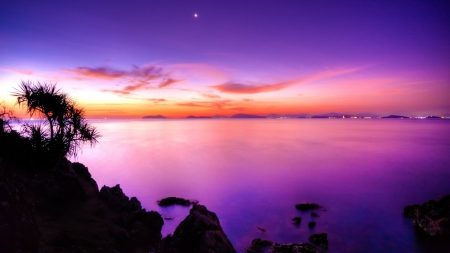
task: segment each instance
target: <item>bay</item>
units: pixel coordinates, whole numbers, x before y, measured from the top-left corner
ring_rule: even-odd
[[[286,120],[264,119],[181,119],[146,120],[131,120],[97,120],[91,121],[99,130],[102,136],[98,145],[92,149],[86,148],[76,159],[87,166],[100,187],[119,184],[128,196],[136,196],[147,210],[156,210],[164,216],[175,218],[164,222],[163,236],[172,233],[189,212],[187,207],[159,207],[156,201],[165,197],[173,196],[196,200],[218,215],[225,232],[239,253],[255,238],[263,238],[280,243],[307,242],[310,234],[328,232],[330,247],[329,252],[447,252],[444,248],[417,240],[411,221],[402,216],[403,206],[411,204],[420,203],[450,192],[450,121],[441,120],[359,119],[292,119]],[[309,212],[301,212],[295,209],[295,203],[316,202],[326,208],[317,212],[320,217],[312,218]],[[299,215],[303,220],[300,226],[295,226],[290,219]],[[318,225],[310,230],[307,225],[308,221],[315,221]],[[256,227],[263,227],[267,232],[262,232]]]

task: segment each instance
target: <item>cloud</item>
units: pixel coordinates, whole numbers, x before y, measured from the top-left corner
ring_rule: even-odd
[[[106,67],[91,68],[89,67],[80,67],[70,70],[66,70],[76,75],[75,79],[80,79],[85,78],[103,80],[119,80],[130,84],[120,89],[103,89],[102,92],[109,92],[121,95],[129,95],[133,92],[140,90],[162,88],[172,85],[178,82],[184,81],[187,79],[174,79],[170,77],[170,73],[165,73],[162,67],[148,65],[140,67],[134,65],[133,69],[128,71]]]
[[[252,99],[243,99],[243,101],[248,102],[255,101]]]
[[[188,79],[181,79],[177,80],[175,79],[169,78],[165,80],[158,85],[158,88],[161,88],[166,87],[175,83],[187,80]]]
[[[167,74],[164,74],[161,67],[148,65],[143,67],[133,66],[133,69],[129,71],[116,69],[107,67],[99,67],[95,68],[85,67],[78,67],[74,69],[68,71],[80,76],[82,76],[86,78],[95,79],[111,80],[121,78],[127,78],[138,79],[144,81],[148,81],[157,79],[165,76]]]
[[[344,74],[350,73],[358,70],[362,68],[355,68],[338,71],[328,71],[321,73],[297,79],[290,81],[271,84],[265,84],[261,83],[257,84],[249,84],[234,82],[228,82],[223,84],[211,86],[221,92],[227,93],[246,94],[250,94],[266,92],[271,92],[281,90],[287,88],[291,86],[297,85],[311,81]]]
[[[76,75],[74,78],[79,80],[80,79],[114,80],[118,80],[130,84],[120,89],[103,89],[102,92],[110,92],[118,94],[127,95],[135,91],[145,89],[163,88],[185,80],[187,79],[175,79],[171,78],[171,74],[164,72],[162,67],[149,65],[140,67],[133,66],[132,70],[123,70],[106,67],[99,67],[95,68],[85,67],[78,67],[67,71]]]
[[[210,108],[221,109],[227,106],[228,106],[232,105],[229,103],[233,101],[231,100],[217,100],[219,101],[195,102],[185,102],[177,103],[176,105],[180,106],[195,107],[205,107]]]
[[[153,103],[157,103],[164,102],[167,100],[165,99],[147,99],[148,101],[152,101]]]
[[[204,93],[200,93],[200,95],[204,96],[202,97],[211,98],[221,98],[221,96],[214,94]]]
[[[34,73],[34,71],[33,70],[19,69],[15,69],[1,68],[0,66],[0,71],[10,72],[23,74],[28,75],[33,75]]]

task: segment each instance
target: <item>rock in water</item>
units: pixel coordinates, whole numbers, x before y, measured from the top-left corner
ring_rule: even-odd
[[[315,210],[323,207],[315,203],[305,203],[303,204],[298,204],[294,207],[297,207],[295,208],[302,211]]]
[[[280,244],[274,243],[268,252],[269,253],[318,253],[322,252],[318,250],[318,249],[311,245],[307,243],[298,243],[284,244]]]
[[[319,234],[314,234],[309,237],[309,240],[315,244],[316,244],[324,248],[324,249],[328,249],[328,244],[327,233],[321,233]]]
[[[404,207],[404,215],[414,219],[414,224],[422,231],[426,234],[432,237],[445,237],[450,235],[450,195],[444,195],[441,199],[437,200],[431,200],[421,205],[412,205]]]
[[[316,222],[311,221],[311,222],[308,223],[308,227],[310,228],[314,228],[316,226]]]
[[[166,206],[177,205],[188,206],[194,203],[186,199],[175,197],[167,197],[169,198],[165,198],[158,201],[158,205],[161,206]]]
[[[209,253],[235,253],[236,251],[225,234],[215,213],[208,211],[204,205],[194,205],[190,211],[190,213],[179,225],[173,234],[166,237],[162,240],[161,247],[161,253],[182,253],[186,252]]]
[[[271,246],[273,243],[270,241],[258,238],[252,241],[250,246],[245,249],[244,253],[264,253],[264,248]]]
[[[298,224],[299,226],[302,220],[301,217],[294,217],[292,220],[294,224],[298,226]]]

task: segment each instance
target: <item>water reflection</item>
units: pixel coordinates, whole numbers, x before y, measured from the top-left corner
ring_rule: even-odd
[[[450,187],[446,179],[450,178],[450,121],[388,120],[318,120],[310,119],[288,120],[206,120],[147,120],[94,122],[103,136],[98,146],[93,150],[86,149],[79,157],[79,161],[87,165],[100,186],[104,184],[111,186],[119,183],[128,196],[137,196],[145,207],[176,218],[165,222],[163,234],[171,233],[188,212],[188,207],[161,208],[156,205],[156,200],[170,196],[174,196],[198,200],[217,214],[225,231],[239,253],[255,238],[259,237],[282,243],[295,242],[306,242],[311,232],[327,232],[330,240],[330,252],[360,251],[369,252],[421,252],[423,245],[416,243],[412,227],[401,217],[403,206],[414,203],[420,203],[444,193],[450,193]],[[326,207],[317,219],[295,210],[295,203],[314,201]],[[302,216],[303,222],[299,227],[293,226],[291,219],[295,216]],[[312,230],[308,229],[307,222],[314,219],[318,225]],[[267,232],[258,231],[257,226],[265,228]]]

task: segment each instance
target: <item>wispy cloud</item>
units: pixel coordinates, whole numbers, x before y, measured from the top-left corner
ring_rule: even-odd
[[[154,103],[159,103],[168,101],[165,99],[157,99],[151,98],[153,99],[148,99],[146,100],[150,101]]]
[[[362,68],[353,68],[349,69],[337,71],[329,71],[297,79],[291,81],[275,83],[271,84],[257,83],[250,83],[228,82],[223,84],[211,86],[221,92],[227,93],[248,94],[267,92],[271,92],[281,90],[291,86],[297,85],[311,81],[325,78],[333,76],[341,75],[351,73]]]
[[[200,95],[202,95],[204,97],[209,98],[213,98],[213,99],[217,98],[221,98],[222,97],[216,94],[204,93],[200,93]]]
[[[10,72],[22,74],[29,75],[33,75],[34,73],[34,71],[33,70],[19,69],[14,69],[4,68],[0,67],[0,71]]]
[[[178,82],[181,82],[186,80],[188,79],[181,79],[177,80],[175,79],[169,78],[167,79],[162,81],[158,86],[158,88],[163,88]]]
[[[187,80],[185,79],[173,79],[170,72],[165,72],[161,66],[146,65],[144,66],[135,66],[130,70],[124,70],[107,67],[99,67],[95,68],[87,67],[79,67],[65,71],[75,74],[75,79],[81,80],[85,79],[96,80],[118,80],[130,84],[120,89],[103,89],[102,92],[110,92],[118,94],[127,95],[137,90],[148,89],[164,88],[179,82]]]
[[[154,66],[147,65],[142,67],[134,66],[131,71],[117,69],[106,67],[99,67],[95,68],[85,67],[78,67],[67,71],[71,72],[77,75],[92,79],[98,79],[111,80],[121,78],[135,78],[141,80],[147,81],[157,79],[165,76],[162,70],[162,67]]]
[[[253,99],[243,99],[244,102],[248,102],[255,101]]]
[[[223,108],[231,105],[232,100],[220,100],[216,101],[212,101],[196,102],[182,102],[175,104],[179,106],[196,107],[203,107],[219,109],[223,109]]]

